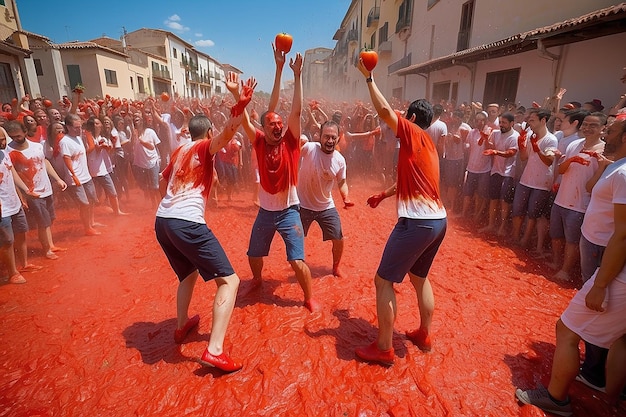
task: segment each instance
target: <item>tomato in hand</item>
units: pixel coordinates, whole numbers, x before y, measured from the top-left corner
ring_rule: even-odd
[[[376,51],[369,49],[364,49],[360,52],[359,56],[363,62],[364,67],[369,71],[372,71],[376,66],[378,62],[378,55]]]
[[[170,98],[168,93],[166,92],[162,92],[160,96],[161,100],[164,101],[169,101]]]
[[[275,40],[275,45],[276,49],[285,53],[286,54],[291,50],[293,41],[293,37],[289,34],[284,32],[276,35]]]

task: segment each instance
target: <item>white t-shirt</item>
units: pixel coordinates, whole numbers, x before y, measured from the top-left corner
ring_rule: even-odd
[[[574,162],[570,163],[566,172],[562,175],[560,185],[554,203],[562,207],[575,211],[583,213],[586,211],[591,195],[586,189],[586,183],[593,175],[598,168],[598,163],[597,158],[592,158],[590,155],[580,152],[584,147],[585,143],[585,139],[580,139],[571,143],[566,150],[563,161],[576,155],[590,162],[589,166]],[[604,149],[604,141],[589,150],[601,153]]]
[[[95,147],[87,156],[89,170],[91,177],[105,176],[113,171],[113,164],[110,155],[107,150]],[[93,139],[97,143],[104,143],[110,146],[112,145],[110,140],[102,136]]]
[[[158,164],[160,159],[157,147],[161,142],[154,130],[150,128],[146,128],[142,135],[138,138],[153,145],[155,149],[149,149],[142,145],[139,140],[135,141],[134,144],[133,165],[144,169],[148,169],[152,168]]]
[[[26,141],[28,145],[27,149],[21,150],[15,149],[13,142],[9,143],[7,150],[15,168],[18,174],[28,188],[39,195],[39,198],[44,198],[52,195],[53,191],[52,186],[46,169],[44,152],[42,144]]]
[[[472,130],[470,126],[465,123],[461,123],[458,129],[451,133],[452,133],[461,137],[458,141],[453,138],[448,138],[445,143],[444,159],[451,161],[456,161],[464,159],[464,149],[465,145],[463,141],[461,131],[464,130],[468,132]],[[450,128],[448,131],[450,132]]]
[[[486,148],[486,140],[482,145],[478,145],[481,135],[479,129],[472,129],[467,136],[466,142],[469,146],[469,155],[467,167],[467,171],[473,173],[483,173],[491,171],[492,161],[492,157],[484,155],[483,152]]]
[[[519,137],[519,133],[512,128],[509,132],[503,133],[498,129],[492,132],[492,136],[494,144],[494,149],[500,151],[504,152],[511,149],[517,150],[518,148],[517,138]],[[491,175],[498,174],[504,177],[515,177],[516,156],[508,157],[508,158],[500,156],[493,156],[492,162]]]
[[[436,146],[440,138],[448,133],[447,126],[444,122],[438,119],[432,123],[426,130],[431,139]]]
[[[89,172],[85,146],[80,136],[76,137],[65,135],[59,143],[60,149],[60,153],[63,157],[67,156],[71,159],[72,165],[72,169],[81,184],[81,185],[89,182],[92,178]],[[67,167],[64,171],[64,181],[70,186],[75,184]]]
[[[1,214],[2,218],[11,216],[19,212],[21,208],[21,202],[17,193],[12,172],[13,165],[9,156],[5,150],[0,150],[0,194]]]
[[[310,142],[303,145],[301,149],[301,159],[297,189],[301,207],[314,211],[322,211],[331,208],[335,206],[332,194],[333,187],[336,181],[337,184],[346,179],[346,165],[344,157],[337,151],[333,151],[332,155],[322,151],[320,142]]]
[[[528,159],[520,180],[520,184],[530,188],[541,190],[551,191],[554,179],[554,164],[547,166],[540,158],[537,152],[534,151],[529,138],[528,141]],[[542,153],[546,154],[546,149],[551,148],[555,149],[558,145],[556,137],[548,131],[545,136],[538,140],[537,144]]]
[[[613,234],[615,230],[614,217],[614,204],[626,204],[626,158],[623,158],[618,161],[608,166],[592,190],[591,199],[586,211],[581,229],[583,236],[590,242],[596,245],[606,247],[610,238]]]

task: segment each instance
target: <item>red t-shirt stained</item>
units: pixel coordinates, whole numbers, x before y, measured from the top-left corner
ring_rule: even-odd
[[[265,139],[265,134],[257,128],[255,141],[253,145],[257,156],[261,187],[270,194],[277,194],[278,192],[286,190],[289,186],[297,184],[298,172],[298,164],[300,156],[300,145],[299,138],[295,138],[288,128],[279,144],[275,145],[268,144]]]

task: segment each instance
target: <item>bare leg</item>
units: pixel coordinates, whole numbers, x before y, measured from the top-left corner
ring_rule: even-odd
[[[572,272],[576,265],[579,260],[580,255],[579,246],[578,244],[565,243],[565,254],[563,264],[559,272],[563,272],[563,276],[570,277]]]
[[[213,355],[218,356],[223,353],[223,345],[227,328],[231,318],[235,302],[240,280],[236,273],[227,277],[214,279],[217,285],[217,289],[214,300],[213,307],[213,316],[211,333],[208,347],[208,351]]]
[[[198,271],[196,270],[189,275],[181,282],[179,284],[177,292],[177,329],[182,329],[188,321],[188,311],[194,289],[198,276]]]
[[[306,263],[302,260],[292,260],[294,261],[289,261],[295,273],[297,279],[304,293],[304,298],[305,302],[312,300],[312,280],[310,270]]]
[[[342,257],[344,247],[344,243],[343,238],[339,240],[332,240],[333,270],[333,275],[339,277],[343,276],[339,267],[340,262]]]
[[[514,217],[512,222],[513,226],[511,237],[512,241],[514,242],[518,242],[520,238],[521,231],[522,225],[524,218],[524,216],[517,216],[515,217]]]
[[[27,256],[27,252],[26,233],[14,233],[14,242],[13,246],[15,251],[15,262],[19,269],[20,268],[25,267],[28,263]]]
[[[15,258],[15,254],[13,244],[11,244],[0,247],[0,259],[5,266],[10,277],[14,276],[14,275],[18,274]]]
[[[560,270],[564,262],[563,258],[565,245],[565,239],[552,239],[551,242],[553,258],[552,263],[548,265],[553,269]],[[576,249],[578,252],[578,245]]]
[[[397,313],[397,309],[396,298],[392,282],[382,279],[377,273],[375,277],[376,297],[376,304],[379,330],[377,343],[380,350],[388,350],[392,348],[393,329]]]
[[[253,281],[255,286],[261,285],[262,279],[262,271],[264,262],[263,257],[248,257],[249,263],[253,276]]]
[[[109,198],[110,203],[113,210],[114,214],[119,215],[127,215],[128,213],[123,212],[120,210],[118,197],[114,195],[110,195]]]
[[[626,334],[612,344],[609,350],[607,358],[606,373],[606,393],[610,404],[616,404],[618,400],[620,393],[626,384]]]
[[[434,295],[430,281],[426,278],[419,277],[411,273],[408,274],[416,292],[419,310],[420,312],[420,329],[424,330],[428,335],[431,324],[435,306]]]
[[[568,397],[568,390],[571,384],[575,379],[579,371],[579,352],[578,345],[581,338],[563,324],[563,322],[559,319],[556,326],[556,349],[553,357],[551,378],[548,387],[548,391],[553,398],[559,401],[565,401]]]
[[[480,230],[482,232],[488,232],[492,233],[496,232],[496,226],[498,210],[500,200],[495,199],[491,199],[489,205],[489,217],[488,226]]]
[[[498,234],[500,236],[506,236],[506,231],[508,227],[509,220],[511,209],[511,204],[501,201],[501,220],[499,229]],[[516,239],[520,238],[519,237],[519,230],[518,230]],[[520,227],[521,229],[521,222]]]
[[[543,250],[545,246],[545,241],[549,231],[549,220],[542,216],[537,219],[537,241],[536,252],[539,254],[543,254]]]

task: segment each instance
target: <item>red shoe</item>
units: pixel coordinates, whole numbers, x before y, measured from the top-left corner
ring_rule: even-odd
[[[365,361],[370,362],[378,362],[384,365],[388,366],[393,365],[394,361],[394,351],[393,347],[388,350],[380,350],[377,346],[377,341],[374,341],[373,343],[367,346],[361,347],[355,349],[356,356]]]
[[[243,365],[240,363],[235,362],[224,352],[218,356],[215,356],[210,353],[207,348],[204,352],[201,359],[198,362],[204,366],[208,366],[217,368],[225,372],[234,372],[242,369]]]
[[[431,338],[424,330],[420,328],[412,332],[406,332],[406,337],[410,340],[421,350],[426,352],[430,352],[432,348]]]
[[[195,315],[187,321],[182,329],[176,329],[174,335],[174,339],[177,344],[182,344],[190,330],[197,326],[200,320],[199,315]]]

